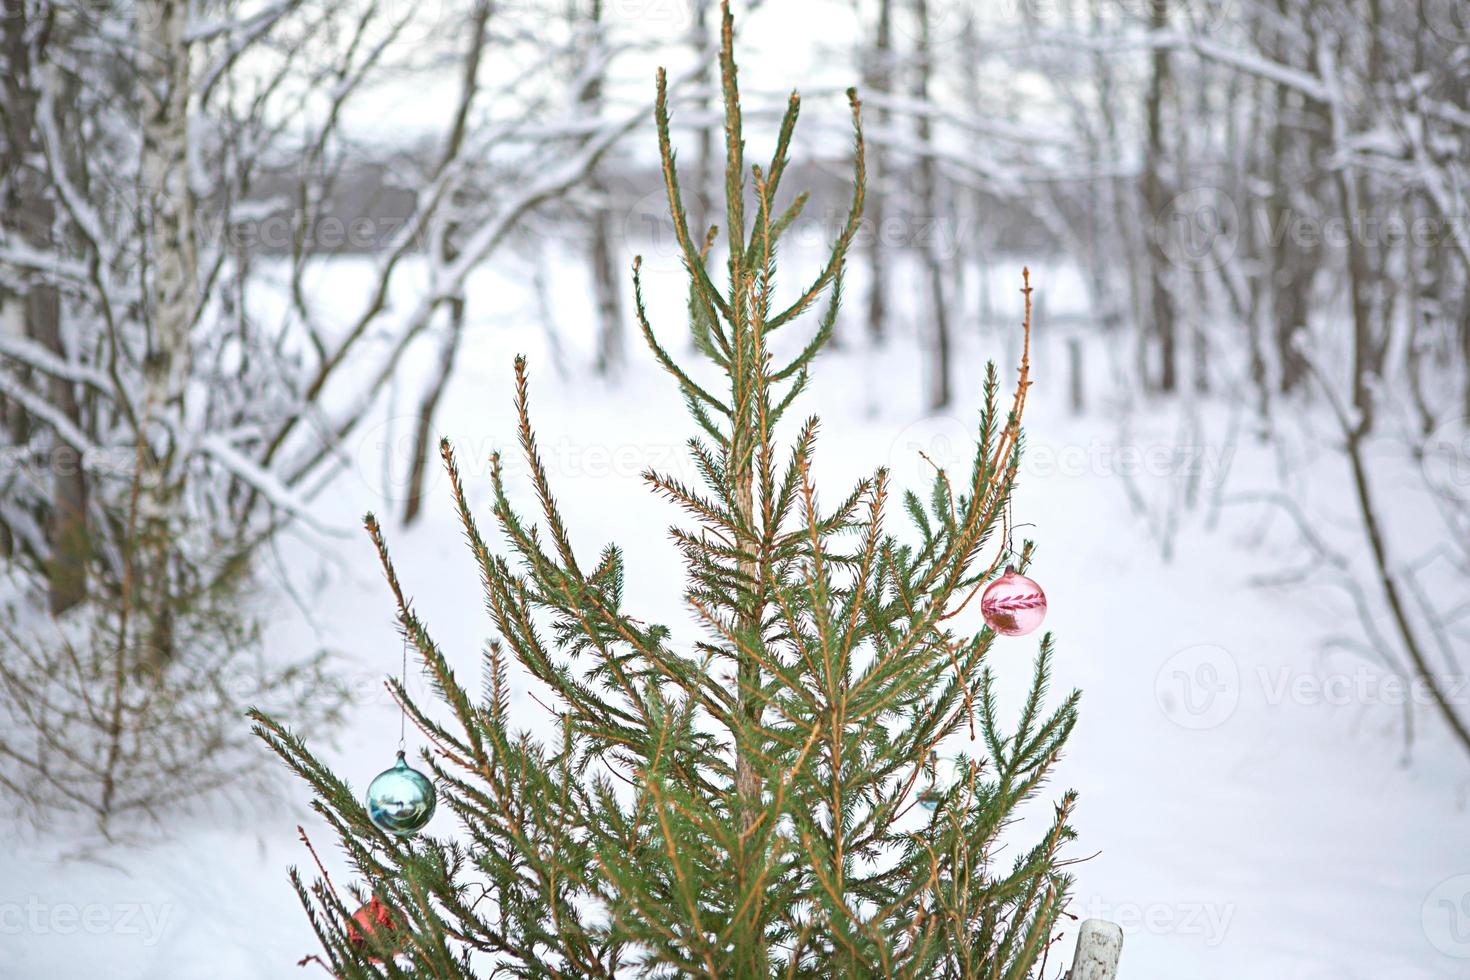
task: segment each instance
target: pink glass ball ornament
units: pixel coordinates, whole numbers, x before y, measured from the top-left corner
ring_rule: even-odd
[[[1023,636],[1036,630],[1045,618],[1047,607],[1046,597],[1040,586],[1030,578],[1015,572],[1009,565],[1002,575],[987,587],[981,598],[981,612],[986,623],[997,633],[1008,636]]]

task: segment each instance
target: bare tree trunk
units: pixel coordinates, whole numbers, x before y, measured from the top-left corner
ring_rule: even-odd
[[[916,169],[919,203],[919,225],[929,231],[921,245],[929,288],[932,335],[929,408],[937,410],[948,406],[951,399],[950,382],[950,333],[945,299],[943,263],[939,250],[939,236],[933,228],[939,222],[936,166],[929,145],[932,135],[928,114],[919,113],[916,124],[920,153]],[[928,0],[915,0],[915,10],[918,27],[918,41],[913,96],[920,105],[928,100],[931,65]]]
[[[870,193],[867,200],[869,236],[867,253],[869,274],[867,302],[867,325],[870,341],[876,346],[884,341],[887,315],[887,265],[889,258],[884,249],[883,230],[886,219],[886,196],[883,185],[886,169],[886,158],[880,141],[867,148]],[[879,0],[875,42],[868,52],[869,62],[866,85],[869,90],[889,94],[892,69],[892,0]],[[887,125],[888,117],[886,110],[878,108],[874,117],[876,126],[881,129]]]
[[[1365,226],[1360,219],[1374,213],[1375,201],[1369,184],[1349,163],[1335,172],[1346,233],[1348,281],[1353,328],[1353,401],[1364,434],[1372,430],[1374,422],[1374,385],[1382,370],[1383,349],[1373,329],[1376,285],[1382,279],[1374,273],[1368,243],[1364,240]],[[1377,4],[1370,1],[1370,48],[1368,75],[1370,86],[1376,86],[1380,46]],[[1334,126],[1334,142],[1342,138],[1343,121],[1339,119]],[[1337,106],[1334,111],[1335,117],[1343,113],[1345,107]]]
[[[1464,417],[1470,420],[1470,299],[1463,297],[1460,300],[1459,318],[1459,339],[1461,354],[1461,366],[1464,373],[1462,380],[1462,405]]]
[[[532,259],[532,291],[534,295],[538,319],[546,340],[547,348],[553,367],[559,377],[565,380],[568,376],[568,362],[551,299],[552,288],[546,270],[551,263],[547,256],[547,249],[544,243],[538,243],[536,253]]]
[[[24,294],[19,294],[0,288],[0,335],[22,340],[26,335],[26,299]],[[22,445],[26,442],[29,418],[21,405],[0,395],[0,432],[10,445]],[[4,520],[0,518],[0,559],[11,559],[17,553],[17,539],[11,528]],[[0,171],[0,178],[10,171],[8,163],[5,169]]]
[[[1262,135],[1268,125],[1275,126],[1277,120],[1267,115],[1267,83],[1261,79],[1253,79],[1246,88],[1252,109],[1249,120],[1234,157],[1246,178],[1241,184],[1247,189],[1240,241],[1244,249],[1243,257],[1259,270],[1249,278],[1247,301],[1243,314],[1246,322],[1249,359],[1249,376],[1255,393],[1257,417],[1264,423],[1268,416],[1271,395],[1264,336],[1266,304],[1272,293],[1269,244],[1262,236],[1261,222],[1255,220],[1255,195],[1250,189],[1259,178],[1256,149],[1263,141]],[[1260,17],[1254,19],[1257,31]]]
[[[182,476],[173,464],[177,448],[171,435],[176,429],[169,416],[179,416],[190,369],[190,328],[196,311],[197,281],[193,202],[188,179],[190,64],[186,34],[188,10],[185,0],[140,0],[136,16],[143,117],[140,204],[147,218],[149,273],[146,292],[148,339],[143,368],[143,438],[149,472],[141,474],[140,525],[150,562],[144,574],[149,583],[147,609],[151,618],[150,645],[155,664],[169,659],[174,652],[172,543],[175,509],[182,491]]]
[[[49,603],[52,614],[60,614],[81,602],[87,595],[87,563],[90,547],[86,513],[87,489],[81,454],[76,448],[57,439],[50,459],[53,492],[49,528],[51,552],[48,568]],[[31,336],[63,361],[67,358],[61,334],[60,298],[55,285],[37,285],[30,288],[27,305]],[[53,375],[49,380],[49,402],[70,421],[77,425],[81,418],[74,382]]]
[[[1145,101],[1146,135],[1142,191],[1150,233],[1147,237],[1150,299],[1150,317],[1149,330],[1158,343],[1159,365],[1158,390],[1171,393],[1177,386],[1177,341],[1174,304],[1169,289],[1169,259],[1162,234],[1157,224],[1168,206],[1168,192],[1162,173],[1164,161],[1163,99],[1169,76],[1169,54],[1163,46],[1153,50],[1151,75]],[[1168,0],[1151,0],[1149,28],[1155,32],[1162,32],[1168,24]]]
[[[695,193],[685,199],[690,225],[702,242],[712,220],[709,197],[714,180],[714,128],[707,120],[713,106],[713,95],[715,88],[712,82],[711,67],[708,63],[697,80],[699,93],[696,111],[702,120],[696,134]],[[693,0],[691,42],[697,57],[703,57],[710,45],[711,36],[709,23],[712,0]]]
[[[1306,378],[1307,367],[1303,355],[1296,347],[1298,336],[1303,332],[1316,265],[1303,244],[1297,241],[1293,221],[1292,187],[1297,179],[1288,172],[1289,137],[1288,126],[1283,117],[1294,109],[1291,98],[1285,89],[1278,87],[1276,103],[1276,118],[1273,124],[1271,183],[1273,190],[1268,209],[1269,218],[1267,232],[1274,239],[1269,266],[1271,278],[1272,316],[1279,368],[1279,390],[1285,395],[1297,390]],[[1307,154],[1313,154],[1316,140],[1309,136]]]
[[[1428,335],[1433,334],[1442,322],[1443,310],[1427,301],[1434,284],[1434,272],[1429,268],[1430,256],[1411,241],[1404,245],[1407,338],[1404,347],[1405,356],[1404,369],[1405,380],[1418,421],[1419,435],[1427,435],[1434,427],[1435,417],[1425,385],[1425,350],[1432,342]],[[1404,205],[1409,220],[1414,222],[1416,214],[1421,213],[1417,195],[1411,193]]]
[[[1210,339],[1208,329],[1211,322],[1204,312],[1209,306],[1211,279],[1216,272],[1195,266],[1186,280],[1192,288],[1192,294],[1186,294],[1184,299],[1185,309],[1183,319],[1188,328],[1191,384],[1194,394],[1206,394],[1209,390]],[[1177,85],[1176,114],[1201,119],[1214,118],[1210,99],[1215,87],[1204,83],[1193,85],[1191,108],[1183,109],[1185,100],[1182,86]],[[1176,153],[1177,167],[1186,173],[1196,156],[1204,157],[1203,146],[1198,149],[1189,139],[1190,128],[1184,126],[1181,130],[1179,149]],[[1226,154],[1233,140],[1237,120],[1235,115],[1227,110],[1219,114],[1229,117],[1226,127]],[[1233,102],[1239,79],[1233,78],[1224,95],[1227,106]],[[1202,138],[1199,143],[1208,145]]]
[[[592,218],[592,250],[591,261],[599,327],[599,335],[596,371],[603,376],[615,374],[621,367],[625,356],[623,340],[622,317],[614,245],[610,230],[610,216],[606,207],[599,206]],[[599,195],[605,192],[604,184],[594,178],[591,189]]]
[[[464,329],[466,299],[462,290],[445,302],[450,316],[446,335],[441,343],[439,360],[435,377],[423,394],[418,410],[403,519],[405,526],[412,525],[420,514],[433,433],[433,419],[455,367]],[[484,47],[485,30],[491,11],[489,0],[478,0],[467,18],[468,48],[462,64],[461,91],[453,132],[460,135],[478,88],[478,72]],[[460,255],[455,243],[461,229],[456,221],[448,221],[442,230],[435,259],[441,266],[452,264]],[[456,204],[456,196],[451,194],[450,205]],[[460,136],[456,135],[450,138],[456,144]]]
[[[188,182],[189,119],[189,55],[186,37],[187,5],[181,0],[141,0],[137,14],[138,48],[143,71],[142,203],[148,219],[151,264],[148,295],[150,318],[149,342],[145,366],[145,399],[151,419],[177,405],[190,372],[190,326],[195,313],[197,286],[193,201]]]
[[[4,83],[4,112],[7,141],[3,178],[11,199],[4,201],[5,224],[13,226],[21,239],[40,254],[54,248],[55,205],[46,192],[36,134],[37,93],[29,87],[33,69],[29,44],[31,29],[25,0],[5,0],[3,31],[7,72]],[[59,615],[83,600],[87,593],[87,563],[90,547],[87,519],[87,484],[79,451],[61,440],[59,432],[54,440],[50,460],[52,490],[47,527],[49,608]],[[23,296],[10,299],[24,311],[25,333],[62,362],[69,360],[62,336],[60,294],[54,282],[33,282]],[[49,403],[74,426],[81,428],[81,414],[73,381],[54,375],[48,379]]]
[[[1326,133],[1331,128],[1326,107],[1319,101],[1294,96],[1283,86],[1278,86],[1272,136],[1271,196],[1267,233],[1272,236],[1272,313],[1280,372],[1279,389],[1285,395],[1298,389],[1307,377],[1308,365],[1296,345],[1304,329],[1321,252],[1299,239],[1294,220],[1295,196],[1307,198],[1316,194],[1317,161],[1327,152]],[[1277,11],[1285,19],[1303,18],[1306,14],[1289,0],[1278,0]],[[1301,129],[1303,146],[1294,156],[1291,117],[1308,117],[1307,125],[1297,122],[1295,128]],[[1277,52],[1284,62],[1289,61],[1289,51]],[[1293,161],[1302,169],[1292,172]]]
[[[611,234],[611,218],[606,203],[607,186],[594,168],[589,180],[589,187],[596,200],[595,210],[591,218],[592,241],[590,258],[594,297],[597,308],[598,336],[596,370],[599,375],[606,376],[617,373],[624,359],[622,320],[618,290],[617,262]],[[588,117],[595,117],[601,112],[603,79],[599,71],[589,79],[581,95],[581,100]],[[587,12],[587,22],[592,32],[592,45],[600,51],[603,8],[601,0],[592,0]]]
[[[1136,209],[1131,206],[1131,190],[1115,177],[1098,184],[1108,199],[1097,209],[1096,229],[1106,228],[1110,220],[1116,229],[1115,239],[1122,253],[1120,266],[1125,270],[1126,295],[1115,299],[1115,289],[1107,277],[1115,267],[1110,257],[1100,254],[1104,239],[1099,232],[1093,238],[1094,253],[1091,258],[1095,272],[1096,295],[1107,298],[1100,311],[1104,330],[1110,330],[1122,323],[1124,311],[1131,309],[1135,323],[1142,320],[1142,309],[1138,271],[1142,264],[1137,255],[1137,236],[1131,232],[1137,223]],[[1101,155],[1104,160],[1118,160],[1123,152],[1117,108],[1115,71],[1107,55],[1099,54],[1094,57],[1094,83],[1096,87],[1098,114],[1102,122]],[[1105,35],[1104,8],[1110,6],[1107,0],[1092,0],[1088,5],[1090,36],[1099,38]]]
[[[448,331],[441,345],[435,380],[425,392],[421,400],[417,414],[411,469],[407,483],[408,491],[403,517],[404,526],[412,525],[420,515],[433,433],[433,420],[444,391],[453,372],[462,338],[465,318],[465,298],[460,294],[447,302],[449,317]]]
[[[1069,401],[1072,414],[1078,416],[1085,413],[1084,357],[1081,337],[1073,336],[1067,340],[1069,386]]]

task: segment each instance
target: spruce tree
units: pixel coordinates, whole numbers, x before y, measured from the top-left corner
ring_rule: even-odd
[[[644,478],[688,520],[670,531],[688,570],[684,596],[704,634],[690,642],[624,608],[622,550],[609,544],[591,565],[570,541],[531,427],[526,361],[515,361],[519,446],[541,511],[533,522],[511,505],[499,456],[492,458],[493,519],[502,548],[492,548],[468,502],[452,447],[441,444],[455,506],[481,575],[493,632],[483,655],[483,690],[464,687],[405,594],[377,521],[366,517],[406,636],[441,705],[416,704],[398,678],[388,685],[428,744],[420,763],[439,787],[439,815],[425,832],[404,840],[378,830],[356,792],[280,722],[255,711],[256,731],[315,790],[313,805],[334,832],[359,882],[290,875],[323,949],[310,958],[338,977],[886,976],[1039,977],[1069,883],[1059,851],[1070,838],[1071,792],[1021,840],[1007,830],[1044,781],[1074,723],[1078,694],[1044,709],[1052,642],[1043,638],[1017,722],[1004,731],[987,660],[997,634],[974,621],[977,594],[1007,561],[1025,567],[1032,545],[1011,556],[1002,548],[1008,500],[1016,482],[1030,345],[1005,405],[994,365],[988,366],[969,473],[937,472],[926,495],[901,494],[911,530],[888,532],[889,475],[880,468],[831,507],[821,507],[810,475],[819,422],[787,420],[836,321],[846,252],[859,226],[865,192],[860,101],[849,91],[856,141],[852,205],[823,268],[789,303],[775,301],[776,245],[804,207],[805,195],[777,204],[800,101],[792,94],[769,165],[746,168],[729,2],[722,9],[721,72],[725,120],[727,282],[717,286],[711,264],[719,233],[692,235],[680,195],[663,71],[657,77],[656,126],[673,227],[689,274],[689,315],[699,354],[718,368],[721,385],[704,385],[655,338],[633,264],[635,312],[650,351],[677,384],[699,433],[687,443],[700,478],[694,485],[651,471]],[[511,716],[512,660],[554,696],[556,738],[535,737]],[[777,360],[770,341],[823,299],[826,310],[791,360]],[[934,780],[933,754],[953,741],[969,745],[952,781]]]

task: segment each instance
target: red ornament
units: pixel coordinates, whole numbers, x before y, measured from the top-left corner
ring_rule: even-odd
[[[1047,607],[1045,594],[1035,581],[1018,573],[1008,566],[1002,575],[987,587],[981,598],[981,609],[984,620],[997,633],[1009,636],[1021,636],[1030,633],[1040,626],[1045,616]]]
[[[354,946],[361,947],[367,944],[366,936],[372,936],[382,945],[387,945],[391,953],[396,954],[403,948],[403,937],[389,907],[373,896],[368,903],[362,906],[353,914],[347,930],[349,940]],[[383,962],[378,956],[370,955],[369,959],[374,962]]]

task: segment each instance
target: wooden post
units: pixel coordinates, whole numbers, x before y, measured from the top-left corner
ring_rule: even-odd
[[[1068,980],[1116,980],[1124,933],[1118,925],[1101,919],[1086,919],[1080,925],[1073,965],[1067,976]]]

